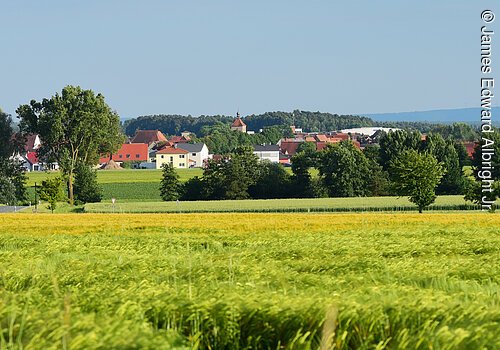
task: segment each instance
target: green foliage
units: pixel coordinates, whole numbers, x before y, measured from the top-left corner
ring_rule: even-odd
[[[421,134],[418,132],[409,132],[402,130],[397,130],[392,132],[386,133],[381,137],[380,142],[380,166],[381,164],[386,171],[389,167],[391,162],[401,155],[404,151],[411,150],[419,150],[421,143]]]
[[[0,204],[15,204],[17,200],[16,199],[16,189],[10,178],[5,176],[2,174],[0,174]]]
[[[12,128],[12,119],[9,115],[5,113],[0,109],[0,159],[8,159],[13,154],[14,150],[12,142],[13,129]]]
[[[445,173],[441,181],[436,190],[436,194],[463,194],[465,187],[465,177],[463,173],[458,154],[455,146],[455,142],[451,140],[445,141],[440,134],[429,134],[424,141],[422,141],[421,149],[425,152],[427,152],[435,156],[438,162],[442,163]]]
[[[0,203],[6,203],[15,204],[27,202],[26,179],[25,171],[17,160],[11,158],[16,148],[12,126],[12,120],[10,116],[5,113],[0,108]]]
[[[455,150],[458,156],[460,169],[461,168],[462,169],[467,166],[471,166],[472,165],[472,161],[467,152],[467,150],[465,146],[462,142],[455,142],[454,144]]]
[[[380,165],[380,147],[377,145],[370,145],[364,148],[363,152],[368,162],[368,167],[369,169],[367,175],[367,192],[371,196],[386,196],[392,194],[391,189],[391,185],[388,172]]]
[[[416,204],[421,214],[423,209],[433,203],[436,199],[435,190],[445,172],[443,167],[434,156],[428,153],[419,153],[415,150],[408,150],[401,153],[399,157],[392,160],[390,164],[390,173],[392,177],[395,188],[397,194],[403,196],[408,196],[410,201]]]
[[[318,168],[323,185],[328,189],[329,196],[336,197],[342,197],[365,196],[368,194],[368,182],[369,166],[368,161],[362,152],[356,148],[351,141],[344,141],[329,146],[322,151],[320,160],[318,163]]]
[[[197,176],[196,176],[184,182],[183,188],[182,195],[181,199],[190,201],[194,201],[203,199],[203,188],[204,184],[203,179]]]
[[[310,157],[304,152],[298,152],[291,158],[293,175],[291,181],[292,188],[291,193],[291,197],[296,198],[307,198],[316,197],[315,185],[313,182],[312,177],[310,173],[310,168],[315,165],[315,160]]]
[[[42,181],[40,188],[38,190],[40,199],[49,203],[48,208],[53,213],[57,206],[57,202],[64,199],[64,194],[62,189],[63,181],[61,177],[57,177],[55,178],[49,179]]]
[[[266,132],[266,128],[279,127],[283,136],[291,136],[290,125],[300,126],[306,131],[313,131],[338,130],[348,128],[374,125],[373,121],[366,117],[347,115],[340,115],[328,113],[301,111],[297,110],[291,113],[289,112],[269,112],[259,115],[250,115],[244,118],[249,130],[259,131],[262,128],[266,137],[271,137],[275,130],[270,129]],[[157,129],[167,134],[174,135],[186,130],[194,133],[199,136],[208,135],[207,127],[224,124],[229,126],[234,119],[232,116],[223,116],[219,115],[213,116],[201,116],[197,117],[177,115],[153,115],[151,116],[142,116],[135,119],[130,119],[125,122],[124,127],[126,134],[132,136],[139,129]]]
[[[182,193],[182,185],[179,179],[179,176],[174,168],[171,164],[166,163],[162,165],[162,179],[160,185],[160,195],[164,201],[176,201],[181,197]]]
[[[281,164],[273,163],[266,161],[261,161],[258,166],[258,173],[256,182],[249,188],[248,192],[252,198],[261,199],[286,198],[290,196],[291,188],[291,183],[290,185],[291,177]]]
[[[21,120],[20,126],[23,133],[37,133],[40,137],[42,145],[38,151],[38,156],[46,162],[57,162],[68,181],[68,193],[70,204],[73,204],[73,177],[75,168],[79,162],[92,166],[97,164],[100,155],[106,153],[112,153],[118,149],[124,138],[121,133],[119,117],[106,103],[103,96],[99,94],[95,95],[92,90],[84,90],[79,87],[67,86],[62,90],[61,95],[57,94],[49,99],[43,99],[41,103],[33,100],[28,104],[20,106],[16,111]]]
[[[78,163],[75,169],[74,193],[76,201],[80,203],[87,203],[100,202],[103,196],[103,192],[102,187],[98,184],[97,179],[97,171],[93,169],[89,166],[83,163]]]

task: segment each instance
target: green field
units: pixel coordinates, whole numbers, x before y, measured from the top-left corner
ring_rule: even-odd
[[[103,189],[103,200],[110,200],[115,197],[121,201],[161,201],[159,190],[159,186],[161,178],[161,170],[122,169],[124,170],[99,170],[97,173],[99,183]],[[59,172],[32,172],[28,174],[28,186],[29,198],[34,201],[34,187],[35,181],[38,185],[45,179],[58,176]],[[195,176],[201,176],[203,172],[202,169],[197,168],[193,169],[177,169],[181,181],[186,181]]]
[[[345,210],[364,209],[369,210],[376,208],[383,210],[403,210],[409,208],[416,209],[415,205],[409,202],[407,198],[399,197],[354,197],[350,198],[329,198],[295,199],[251,200],[200,201],[160,202],[123,202],[117,199],[114,208],[110,200],[99,203],[90,203],[85,205],[85,211],[91,213],[105,213],[110,212],[139,213],[184,212],[221,212],[244,211],[284,211],[325,210],[332,209]],[[456,206],[467,204],[462,196],[439,196],[431,208],[433,207],[441,209],[448,206],[452,209]]]
[[[116,214],[8,214],[0,215],[0,272],[0,349],[13,349],[277,349],[500,349],[498,333],[500,318],[499,280],[500,272],[500,216],[471,212],[456,214],[374,214]]]
[[[98,180],[99,184],[124,183],[149,183],[154,182],[159,183],[161,179],[161,170],[147,169],[149,170],[139,169],[125,169],[121,170],[97,170]],[[27,186],[34,186],[34,182],[40,183],[47,178],[58,176],[60,172],[30,172],[28,175],[28,179]],[[181,181],[185,181],[195,176],[201,176],[203,172],[201,168],[196,168],[192,169],[177,169],[177,173],[179,174]]]

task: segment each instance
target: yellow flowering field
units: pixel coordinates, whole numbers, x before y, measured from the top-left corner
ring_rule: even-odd
[[[254,214],[23,214],[0,214],[0,349],[169,349],[173,348],[226,349],[360,349],[489,349],[500,348],[498,333],[500,318],[499,278],[500,270],[500,215],[475,212],[458,213]]]

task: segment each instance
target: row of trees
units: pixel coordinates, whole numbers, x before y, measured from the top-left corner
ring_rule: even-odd
[[[338,197],[400,195],[408,197],[421,210],[433,202],[437,194],[467,194],[467,198],[477,202],[478,196],[471,197],[471,190],[477,191],[477,184],[464,174],[463,168],[468,158],[464,146],[450,139],[446,140],[439,134],[429,134],[424,140],[419,132],[396,131],[383,135],[379,146],[370,146],[361,151],[348,140],[328,147],[318,153],[313,143],[302,143],[292,161],[292,174],[288,173],[282,165],[268,162],[260,162],[249,147],[241,147],[227,157],[217,160],[210,160],[201,178],[196,177],[183,184],[172,167],[165,167],[161,187],[161,195],[164,200],[199,200],[287,198]],[[318,177],[312,176],[317,171]]]
[[[379,165],[376,174],[371,172],[375,165],[349,141],[345,141],[329,147],[320,153],[305,145],[293,159],[293,174],[289,174],[282,165],[268,162],[259,162],[250,148],[242,147],[226,158],[209,162],[201,178],[196,177],[182,184],[174,168],[168,165],[163,167],[163,176],[160,188],[162,198],[167,201],[181,200],[200,200],[293,198],[316,197],[345,197],[377,195],[381,187],[388,186],[389,180]],[[435,157],[427,152],[421,153],[415,150],[407,150],[390,162],[389,171],[393,185],[391,189],[400,195],[408,196],[421,210],[433,202],[436,196],[434,190],[444,173],[444,168]],[[312,177],[310,167],[317,166],[320,176],[316,179]]]

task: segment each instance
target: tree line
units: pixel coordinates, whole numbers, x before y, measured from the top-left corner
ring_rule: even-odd
[[[381,138],[380,145],[368,146],[362,152],[350,140],[331,145],[317,152],[314,143],[303,142],[292,159],[292,174],[288,173],[282,165],[265,161],[260,162],[249,147],[240,147],[230,154],[217,160],[209,160],[202,176],[193,178],[182,184],[175,170],[170,166],[164,166],[160,190],[163,200],[215,200],[330,197],[385,196],[391,195],[406,196],[422,210],[433,202],[437,195],[466,195],[466,198],[477,202],[477,196],[471,195],[472,191],[477,191],[477,183],[464,173],[464,167],[471,162],[463,145],[451,139],[444,139],[440,134],[430,134],[423,138],[419,132],[410,132],[401,130],[384,134]],[[312,176],[315,171],[319,176]]]
[[[281,127],[284,132],[281,137],[290,131],[289,126],[294,125],[302,128],[304,132],[317,132],[334,131],[348,128],[377,126],[404,129],[410,131],[419,131],[423,133],[439,133],[445,138],[450,138],[463,141],[473,141],[479,139],[480,135],[477,128],[465,123],[441,124],[422,122],[377,122],[367,117],[352,115],[342,115],[327,113],[296,110],[292,112],[267,112],[262,114],[245,116],[244,120],[250,130],[257,132],[262,129],[273,127]],[[207,116],[203,115],[198,117],[178,115],[150,115],[126,120],[123,124],[123,129],[126,135],[133,136],[137,130],[159,130],[168,135],[177,135],[184,131],[188,131],[199,137],[208,136],[210,130],[217,130],[222,125],[230,126],[235,117],[221,115]]]

